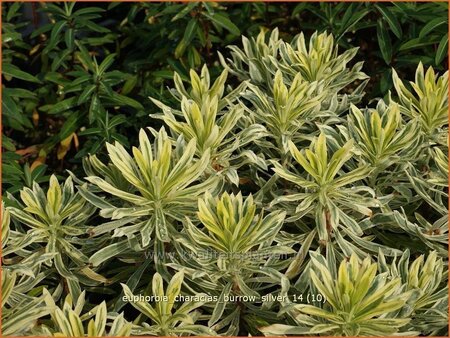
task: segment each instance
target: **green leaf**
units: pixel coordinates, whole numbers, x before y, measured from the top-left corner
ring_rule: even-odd
[[[70,310],[68,314],[68,318],[73,332],[73,336],[77,337],[81,337],[84,336],[84,328],[80,318],[75,313],[73,310]]]
[[[49,41],[49,43],[45,49],[43,49],[47,52],[54,48],[58,42],[58,39],[60,34],[67,24],[67,22],[65,21],[58,21],[53,27],[51,33]]]
[[[6,20],[7,22],[11,21],[12,18],[16,16],[17,13],[22,6],[22,4],[18,2],[12,4],[7,13]]]
[[[72,113],[67,119],[64,123],[58,135],[59,140],[63,140],[77,130],[82,120],[81,116],[77,113]]]
[[[224,28],[234,35],[238,36],[241,34],[239,29],[236,25],[232,23],[228,17],[221,13],[215,12],[217,13],[211,14],[204,12],[202,14],[208,18],[219,26]]]
[[[148,259],[143,262],[130,277],[127,281],[126,284],[130,289],[132,293],[138,284],[143,274],[147,268],[150,263],[152,263],[153,262],[149,259]],[[117,300],[114,306],[114,311],[118,312],[126,303],[124,302],[122,297],[124,293],[122,290],[121,296],[117,298]]]
[[[130,93],[134,88],[136,85],[138,81],[138,77],[137,75],[133,75],[135,76],[131,76],[128,80],[127,79],[123,86],[121,92],[122,95],[126,95]]]
[[[171,22],[173,22],[180,19],[184,17],[197,6],[200,4],[197,2],[191,2],[186,5],[184,5],[184,8],[177,13],[171,20]],[[167,7],[167,9],[170,9],[170,7]],[[176,8],[174,7],[173,7],[174,9]]]
[[[83,91],[78,98],[77,103],[77,105],[80,105],[85,102],[88,101],[92,94],[96,88],[96,85],[92,84],[92,85],[87,86]]]
[[[387,22],[393,33],[400,39],[402,36],[402,31],[401,26],[396,17],[391,11],[389,7],[384,4],[375,4],[375,6],[382,14],[384,18]]]
[[[103,336],[105,329],[107,318],[107,310],[105,301],[103,301],[98,307],[95,319],[95,324],[96,332],[95,336],[99,337]]]
[[[391,39],[387,30],[382,20],[378,20],[377,25],[377,36],[379,45],[383,58],[388,66],[391,62],[392,58],[392,48]]]
[[[438,27],[442,25],[447,24],[448,26],[448,19],[446,16],[445,18],[439,17],[440,18],[436,18],[427,23],[421,30],[419,34],[419,38],[423,39],[428,33],[434,30]]]
[[[21,70],[14,65],[12,64],[3,62],[2,65],[2,73],[3,75],[12,77],[26,81],[37,83],[41,83],[41,81],[39,80],[34,76]]]
[[[104,27],[94,23],[94,22],[90,20],[86,20],[79,18],[78,21],[80,23],[89,29],[95,32],[100,33],[109,33],[110,31],[108,28]]]
[[[179,271],[173,276],[168,285],[166,291],[166,295],[168,298],[166,305],[165,313],[170,314],[175,304],[176,298],[180,293],[184,277],[184,273],[183,271]]]
[[[209,327],[210,326],[214,325],[217,321],[219,321],[225,309],[226,305],[226,303],[225,298],[229,296],[232,287],[232,283],[230,282],[224,287],[223,288],[218,300],[215,306],[212,314],[208,322]]]
[[[198,26],[198,23],[196,19],[194,18],[192,18],[189,22],[186,28],[183,38],[184,39],[186,44],[189,45],[189,44],[192,40],[194,36]]]
[[[99,265],[109,259],[110,259],[123,252],[129,248],[129,244],[127,240],[122,241],[117,243],[111,244],[99,250],[95,253],[89,258],[90,263],[95,267]]]
[[[69,28],[65,33],[65,41],[67,48],[71,51],[73,50],[74,46],[74,39],[75,41],[74,35],[75,31],[73,28]]]
[[[117,104],[125,106],[130,106],[138,110],[144,110],[144,108],[141,103],[129,97],[113,92],[113,96],[111,97],[106,97],[109,99],[116,104]]]
[[[91,57],[88,51],[84,45],[78,41],[75,41],[75,43],[78,47],[80,51],[80,53],[77,53],[78,58],[86,68],[93,72],[95,71],[95,67]]]
[[[96,93],[92,95],[91,101],[89,109],[89,115],[88,113],[89,118],[89,122],[92,123],[100,114],[103,107],[102,106],[99,98],[97,94]]]
[[[62,112],[66,111],[78,105],[78,101],[77,97],[72,97],[67,99],[66,99],[55,104],[49,109],[48,114],[58,114]]]
[[[97,75],[100,76],[113,64],[116,54],[114,53],[112,54],[110,54],[107,56],[105,58],[102,62],[98,68],[98,72]]]
[[[88,8],[83,8],[76,11],[71,15],[74,17],[83,16],[83,15],[95,13],[100,13],[105,12],[105,9],[104,9],[97,7],[86,7]]]
[[[31,99],[37,99],[36,95],[37,94],[33,92],[22,88],[5,88],[4,87],[3,92],[4,95],[8,95],[13,97]]]
[[[447,32],[442,38],[438,46],[438,48],[436,52],[435,61],[435,65],[438,66],[439,66],[442,61],[447,57],[448,53],[448,34]]]
[[[133,301],[135,298],[133,294],[127,285],[121,283],[125,296],[129,299],[132,306],[134,307],[143,314],[149,318],[156,322],[158,322],[159,318],[157,311],[149,304],[145,302],[139,301]]]
[[[33,39],[38,36],[47,32],[51,30],[53,26],[53,24],[49,23],[44,25],[34,30],[33,31],[30,36],[31,39]]]
[[[192,40],[196,32],[198,26],[197,19],[193,18],[192,17],[186,27],[183,38],[182,39],[178,45],[175,51],[175,58],[179,58],[183,55],[186,48],[187,47],[188,47]]]
[[[174,52],[174,57],[178,59],[179,58],[183,55],[185,50],[187,46],[187,45],[184,39],[181,39],[176,48]]]
[[[425,41],[421,41],[423,40],[419,38],[415,38],[410,40],[409,40],[401,44],[399,48],[399,51],[403,51],[415,48],[418,48],[434,44],[438,42],[433,39]]]
[[[3,134],[2,135],[2,147],[9,151],[13,151],[12,152],[16,151],[16,148],[13,142],[12,143],[12,139],[9,138]]]

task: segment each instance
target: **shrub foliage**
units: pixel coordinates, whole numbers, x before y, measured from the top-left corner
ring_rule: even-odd
[[[448,117],[448,72],[416,61],[415,78],[411,81],[394,69],[384,97],[373,96],[365,102],[370,78],[357,58],[359,51],[340,38],[373,10],[381,13],[377,28],[381,58],[390,65],[393,54],[407,49],[403,45],[386,48],[392,38],[386,31],[384,20],[397,38],[404,35],[402,23],[406,16],[415,16],[415,4],[376,5],[358,4],[320,5],[325,17],[346,9],[340,26],[328,26],[329,32],[299,33],[291,39],[276,28],[237,40],[230,38],[241,33],[220,4],[206,3],[128,5],[130,10],[120,29],[127,37],[117,49],[125,48],[150,29],[135,18],[145,12],[145,23],[166,29],[169,14],[173,23],[183,19],[188,24],[174,51],[177,62],[171,60],[175,72],[159,70],[159,76],[173,78],[168,89],[142,90],[156,79],[146,73],[139,55],[129,54],[128,72],[112,67],[120,55],[101,48],[115,40],[119,33],[97,23],[105,9],[95,7],[47,3],[40,9],[53,20],[37,29],[33,36],[47,36],[29,54],[38,54],[45,67],[37,78],[6,61],[25,56],[19,51],[28,47],[20,38],[14,19],[19,14],[20,4],[9,5],[4,19],[3,75],[6,80],[14,79],[42,86],[35,92],[8,85],[3,90],[3,110],[7,127],[24,132],[44,115],[62,117],[62,128],[37,152],[42,161],[55,145],[62,160],[80,135],[90,136],[77,156],[82,159],[82,168],[71,167],[66,180],[44,176],[45,168],[36,164],[20,168],[14,156],[6,155],[6,169],[23,177],[6,182],[9,188],[2,204],[2,334],[7,335],[82,336],[287,335],[447,335],[448,316]],[[229,45],[219,53],[212,67],[197,50],[204,47],[210,59],[212,44]],[[419,27],[421,39],[442,24],[439,17]],[[133,112],[135,127],[119,134],[117,127],[128,123],[121,110]],[[137,85],[149,98],[128,96]],[[297,13],[316,8],[306,3],[294,6]],[[4,136],[4,148],[14,151],[14,141]],[[241,7],[259,13],[261,3]],[[206,37],[203,25],[207,25],[215,33]],[[441,52],[448,40],[441,39],[437,51]],[[169,53],[164,47],[157,59]],[[438,52],[434,63],[443,62]],[[433,15],[440,13],[423,5]],[[109,12],[119,7],[110,3]]]

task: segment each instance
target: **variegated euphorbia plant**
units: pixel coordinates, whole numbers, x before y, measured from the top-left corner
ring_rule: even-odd
[[[413,90],[412,92],[407,88],[394,69],[393,72],[393,82],[400,106],[401,112],[407,117],[418,122],[420,130],[427,139],[432,142],[439,142],[445,141],[448,131],[448,71],[439,77],[431,66],[425,73],[423,64],[419,63],[415,76],[415,81],[409,83]],[[397,99],[391,94],[390,99],[395,101]]]
[[[270,90],[274,81],[273,75],[278,71],[282,72],[284,80],[290,85],[298,77],[312,84],[316,82],[319,84],[319,92],[326,94],[321,101],[321,110],[336,113],[343,113],[351,102],[356,103],[361,100],[368,76],[361,71],[363,63],[358,61],[351,69],[347,64],[354,58],[358,50],[354,48],[339,54],[337,45],[332,34],[322,33],[313,33],[308,44],[303,33],[297,34],[290,43],[286,42],[279,38],[279,32],[276,28],[271,33],[267,44],[266,40],[266,33],[263,29],[256,38],[242,38],[243,50],[236,46],[230,46],[232,59],[225,58],[219,53],[222,65],[231,72],[243,80],[249,79],[251,84],[255,85],[271,97]],[[365,80],[350,94],[346,94],[342,91],[346,86],[358,80]]]
[[[339,224],[350,229],[356,234],[363,234],[358,223],[353,217],[349,217],[349,209],[359,214],[371,217],[372,213],[371,207],[379,206],[372,189],[362,184],[356,184],[370,174],[371,170],[370,166],[364,165],[349,171],[343,171],[344,164],[352,157],[354,149],[354,141],[350,140],[331,156],[328,155],[327,144],[325,133],[321,133],[319,137],[313,140],[308,150],[299,151],[293,141],[289,143],[291,154],[303,170],[293,172],[274,161],[274,172],[283,179],[294,184],[299,191],[291,194],[281,194],[272,201],[272,205],[280,204],[288,209],[290,214],[289,220],[294,221],[307,215],[311,215],[317,225],[319,237],[322,241],[327,241],[332,232],[336,230]]]
[[[404,307],[411,295],[401,284],[401,278],[388,278],[388,273],[377,273],[377,263],[371,263],[369,256],[360,261],[355,254],[340,263],[337,273],[333,276],[332,268],[323,256],[312,253],[309,274],[312,287],[325,297],[326,303],[321,302],[317,305],[303,304],[290,304],[285,306],[280,313],[289,315],[296,325],[275,324],[261,329],[265,334],[276,335],[284,334],[301,335],[320,335],[324,334],[344,336],[391,335],[396,333],[410,322],[409,318],[393,316],[393,313]],[[417,334],[417,332],[405,330],[410,335]]]
[[[140,321],[142,326],[131,332],[143,335],[170,336],[194,335],[198,336],[205,335],[210,336],[217,335],[214,331],[206,326],[195,324],[201,314],[195,310],[203,305],[207,300],[207,295],[201,293],[184,297],[191,300],[183,301],[181,290],[184,278],[184,271],[178,271],[173,277],[168,284],[165,292],[161,275],[157,273],[153,275],[152,281],[150,285],[151,289],[150,299],[155,299],[151,302],[157,303],[154,305],[140,299],[142,297],[134,295],[127,285],[122,285],[125,294],[128,298],[133,307],[143,314],[146,318]],[[146,322],[147,318],[150,320],[152,325]]]
[[[53,297],[46,289],[44,289],[43,296],[45,302],[50,309],[51,320],[50,324],[42,326],[40,334],[45,336],[64,337],[100,337],[104,336],[119,337],[130,336],[132,324],[124,319],[123,313],[115,316],[112,322],[108,323],[108,318],[106,302],[103,302],[86,313],[82,314],[85,304],[85,293],[84,291],[74,303],[70,294],[66,297],[61,308],[57,306]],[[86,326],[84,322],[90,319]]]
[[[181,110],[171,108],[156,99],[151,100],[164,112],[160,114],[154,114],[153,117],[162,119],[168,126],[175,136],[183,135],[186,141],[196,138],[196,154],[202,156],[208,151],[210,155],[209,171],[222,173],[229,181],[237,186],[239,185],[239,176],[237,170],[246,164],[254,164],[263,169],[267,169],[266,163],[251,150],[246,149],[246,145],[268,134],[261,124],[245,122],[244,107],[240,102],[236,102],[246,86],[244,82],[225,96],[225,83],[228,75],[225,69],[211,86],[209,72],[205,64],[200,75],[191,70],[190,77],[192,89],[188,92],[185,88],[179,75],[175,73],[174,80],[176,89],[175,96],[180,100]]]
[[[2,320],[2,334],[6,336],[9,335],[26,335],[34,328],[36,320],[49,314],[51,309],[46,307],[42,298],[27,294],[31,292],[39,282],[41,282],[48,273],[44,273],[40,272],[40,264],[53,256],[47,254],[41,255],[43,259],[39,259],[35,255],[31,254],[26,258],[17,263],[9,262],[6,258],[5,251],[15,246],[13,239],[18,233],[10,229],[10,223],[11,217],[9,211],[5,207],[3,201],[1,207],[2,227],[1,242],[2,248],[1,292]]]
[[[270,97],[257,86],[249,84],[249,91],[246,92],[244,97],[250,101],[254,107],[251,117],[257,122],[265,126],[269,132],[268,140],[257,141],[260,145],[268,150],[273,150],[268,154],[273,158],[281,155],[284,160],[289,150],[288,141],[296,141],[303,138],[305,131],[310,132],[311,127],[307,125],[312,120],[320,118],[320,108],[321,102],[326,98],[326,92],[320,90],[320,84],[316,82],[311,83],[303,79],[301,75],[297,74],[288,87],[284,82],[281,71],[277,71],[274,78],[273,86],[271,89],[272,94]]]
[[[282,257],[287,257],[294,252],[291,248],[274,244],[275,237],[282,225],[285,215],[283,211],[276,211],[264,216],[263,211],[256,213],[257,208],[251,195],[245,199],[240,193],[236,195],[225,193],[218,197],[214,197],[208,192],[204,199],[198,199],[198,216],[203,229],[193,223],[191,219],[185,218],[185,233],[180,234],[178,241],[182,244],[178,247],[178,259],[169,265],[177,270],[186,268],[186,273],[192,290],[205,290],[207,294],[215,295],[219,301],[212,305],[212,314],[208,322],[217,332],[227,326],[226,334],[238,334],[236,325],[245,313],[245,304],[238,301],[227,302],[226,299],[234,296],[241,297],[251,297],[259,300],[261,293],[271,285],[288,281],[279,271],[286,268],[287,259],[283,261]],[[222,317],[226,312],[228,320],[222,321]]]
[[[264,31],[255,38],[242,37],[243,47],[231,46],[231,58],[220,56],[224,69],[213,82],[207,66],[189,72],[189,78],[175,72],[172,102],[152,100],[162,112],[149,115],[162,129],[140,127],[138,144],[128,150],[120,142],[106,143],[107,154],[90,155],[82,161],[86,177],[71,176],[62,184],[52,175],[48,187],[34,183],[20,192],[20,198],[6,197],[2,206],[2,335],[92,336],[167,335],[328,335],[347,336],[370,335],[447,335],[448,309],[448,72],[441,75],[419,63],[414,81],[409,85],[393,70],[393,92],[383,99],[370,97],[366,107],[360,104],[366,79],[361,63],[350,65],[358,49],[339,52],[333,35],[315,32],[308,40],[303,33],[286,43],[275,29],[267,40]]]
[[[23,229],[19,235],[16,231],[10,231],[10,244],[2,251],[6,265],[17,263],[12,269],[31,269],[42,264],[50,267],[54,265],[58,274],[65,278],[71,293],[77,296],[81,291],[80,282],[90,285],[96,285],[107,280],[94,272],[88,265],[89,255],[95,251],[96,243],[83,238],[86,234],[88,228],[87,221],[93,214],[96,208],[85,200],[75,190],[71,176],[61,185],[53,174],[50,179],[50,183],[47,193],[35,182],[32,189],[25,188],[20,192],[21,202],[9,194],[8,201],[10,205],[7,209],[15,221],[19,223],[17,229]],[[16,255],[15,259],[9,259],[8,255],[14,252]]]
[[[177,231],[177,222],[181,221],[188,215],[193,215],[197,198],[206,191],[214,189],[217,185],[217,177],[204,173],[211,157],[208,149],[199,159],[195,158],[196,146],[196,139],[191,139],[187,145],[181,135],[176,141],[171,140],[163,128],[158,132],[154,131],[155,141],[151,143],[145,130],[141,129],[139,136],[140,143],[139,148],[133,147],[131,156],[120,143],[107,144],[110,163],[104,164],[94,155],[86,160],[87,179],[91,184],[80,187],[81,194],[89,201],[98,207],[102,217],[113,220],[92,228],[91,233],[93,237],[112,232],[111,238],[127,237],[127,239],[115,242],[97,252],[89,259],[94,266],[130,248],[130,239],[138,239],[134,250],[143,250],[150,245],[153,233],[157,242],[169,242]],[[96,190],[104,193],[109,198],[100,198],[92,192]]]

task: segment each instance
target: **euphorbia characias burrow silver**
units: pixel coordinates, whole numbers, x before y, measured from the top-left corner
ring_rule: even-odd
[[[448,72],[441,74],[418,63],[414,81],[409,83],[393,70],[393,91],[384,99],[372,100],[368,106],[361,103],[368,78],[359,62],[350,67],[358,49],[340,50],[332,34],[315,32],[308,40],[303,33],[286,43],[275,29],[269,34],[261,32],[256,39],[243,37],[242,46],[230,45],[230,53],[219,56],[224,71],[214,80],[206,64],[199,73],[192,69],[188,78],[175,72],[173,94],[177,105],[152,98],[157,113],[150,114],[156,124],[139,126],[139,143],[129,149],[118,141],[106,144],[107,156],[90,155],[83,159],[84,177],[71,174],[63,183],[52,175],[49,187],[34,185],[21,191],[19,199],[8,196],[2,205],[2,281],[3,335],[89,336],[168,335],[343,335],[446,335],[448,318],[447,256],[448,208]]]

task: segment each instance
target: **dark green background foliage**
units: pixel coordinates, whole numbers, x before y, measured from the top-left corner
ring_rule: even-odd
[[[419,61],[440,71],[447,68],[447,3],[278,3],[114,3],[5,3],[2,8],[3,88],[2,106],[3,118],[3,189],[15,193],[33,181],[44,182],[48,180],[47,173],[55,172],[66,176],[65,168],[79,174],[81,158],[89,153],[103,153],[105,141],[117,140],[126,145],[135,144],[139,128],[143,126],[157,126],[148,114],[158,112],[158,108],[148,99],[150,95],[168,104],[174,100],[167,89],[175,71],[187,81],[189,69],[199,70],[204,63],[208,64],[213,79],[221,70],[216,51],[228,56],[226,46],[232,44],[240,45],[240,35],[256,36],[261,29],[279,27],[281,36],[286,42],[302,30],[307,37],[316,30],[332,32],[342,51],[354,46],[361,48],[353,61],[365,61],[363,71],[370,76],[364,103],[376,97],[385,96],[392,86],[391,67],[410,80]]]

